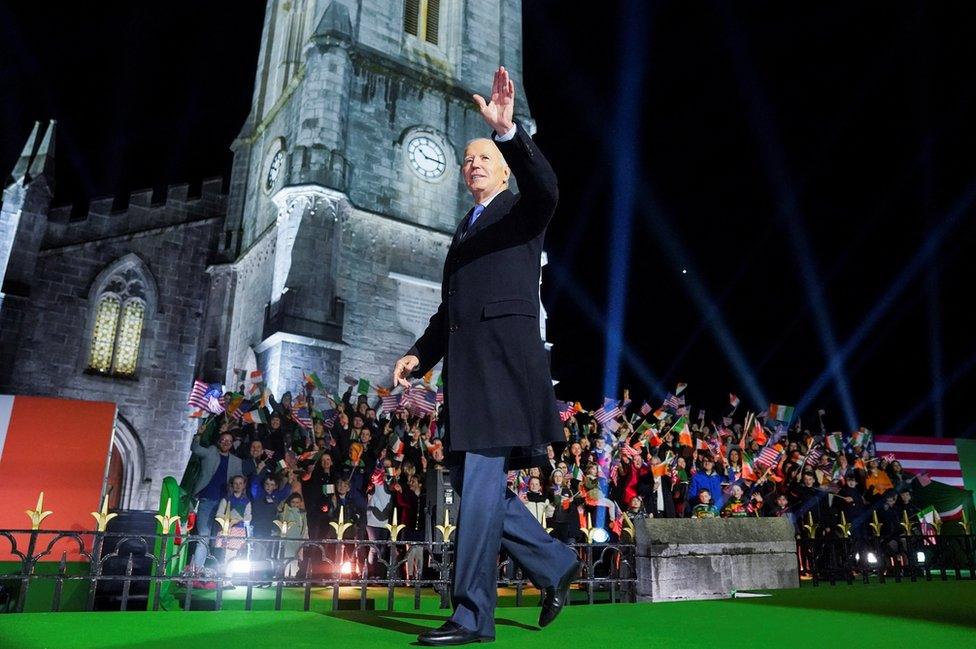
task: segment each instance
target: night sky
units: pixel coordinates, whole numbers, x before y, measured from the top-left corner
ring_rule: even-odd
[[[820,407],[830,430],[864,425],[878,433],[975,435],[976,350],[972,258],[976,251],[976,125],[972,119],[976,89],[976,7],[962,3],[687,3],[603,2],[582,12],[554,0],[527,0],[524,4],[524,83],[541,145],[560,176],[561,202],[546,239],[549,261],[543,284],[558,397],[599,405],[605,383],[605,330],[610,292],[622,291],[624,348],[619,382],[638,401],[686,381],[688,400],[716,418],[725,412],[730,390],[743,398],[743,408],[807,400],[809,426]],[[56,204],[85,205],[90,198],[229,174],[229,148],[249,110],[264,9],[264,2],[151,3],[103,2],[53,11],[26,3],[0,4],[0,164],[11,169],[35,119],[59,119]],[[621,222],[620,196],[633,196],[631,230],[613,244],[614,222]],[[819,391],[810,389],[828,366],[828,357],[845,351],[839,381],[829,374]],[[621,281],[610,281],[613,256],[630,258]]]

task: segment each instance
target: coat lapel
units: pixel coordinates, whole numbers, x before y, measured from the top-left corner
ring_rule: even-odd
[[[510,190],[504,190],[494,197],[476,221],[460,239],[462,243],[470,240],[486,227],[508,213],[515,197]],[[463,231],[463,225],[470,216],[471,212],[470,209],[461,225]]]

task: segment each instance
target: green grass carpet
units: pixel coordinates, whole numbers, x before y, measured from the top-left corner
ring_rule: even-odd
[[[497,611],[497,647],[626,649],[631,647],[753,649],[766,646],[819,649],[836,644],[862,649],[901,646],[976,648],[976,582],[946,582],[826,586],[774,591],[767,597],[726,600],[648,604],[577,605],[567,608],[553,625],[541,631],[536,626],[538,607],[500,607]],[[372,648],[409,646],[422,629],[438,626],[449,612],[436,609],[436,600],[425,598],[421,610],[322,613],[294,611],[269,611],[78,613],[32,613],[0,616],[0,647],[15,649],[129,648],[133,647],[169,649],[178,646],[210,649],[235,648],[244,646]]]

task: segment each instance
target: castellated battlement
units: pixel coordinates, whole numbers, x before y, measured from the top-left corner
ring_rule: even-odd
[[[115,197],[94,198],[89,204],[85,218],[72,220],[73,205],[51,208],[48,214],[48,228],[41,248],[46,249],[77,244],[118,236],[129,235],[225,215],[227,196],[222,190],[223,180],[220,176],[203,180],[198,195],[191,195],[190,185],[185,183],[171,185],[166,188],[165,194],[148,189],[137,190],[130,193],[127,204],[123,209],[113,209],[117,203]]]

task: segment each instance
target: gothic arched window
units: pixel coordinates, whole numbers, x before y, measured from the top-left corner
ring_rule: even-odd
[[[91,372],[115,376],[130,377],[135,375],[137,369],[144,325],[150,303],[155,294],[155,288],[142,263],[135,255],[130,255],[103,271],[92,290],[94,307],[90,338],[87,368]]]
[[[439,40],[438,36],[439,32],[440,14],[439,0],[405,0],[404,7],[404,29],[407,33],[422,39],[434,45],[438,44]]]

